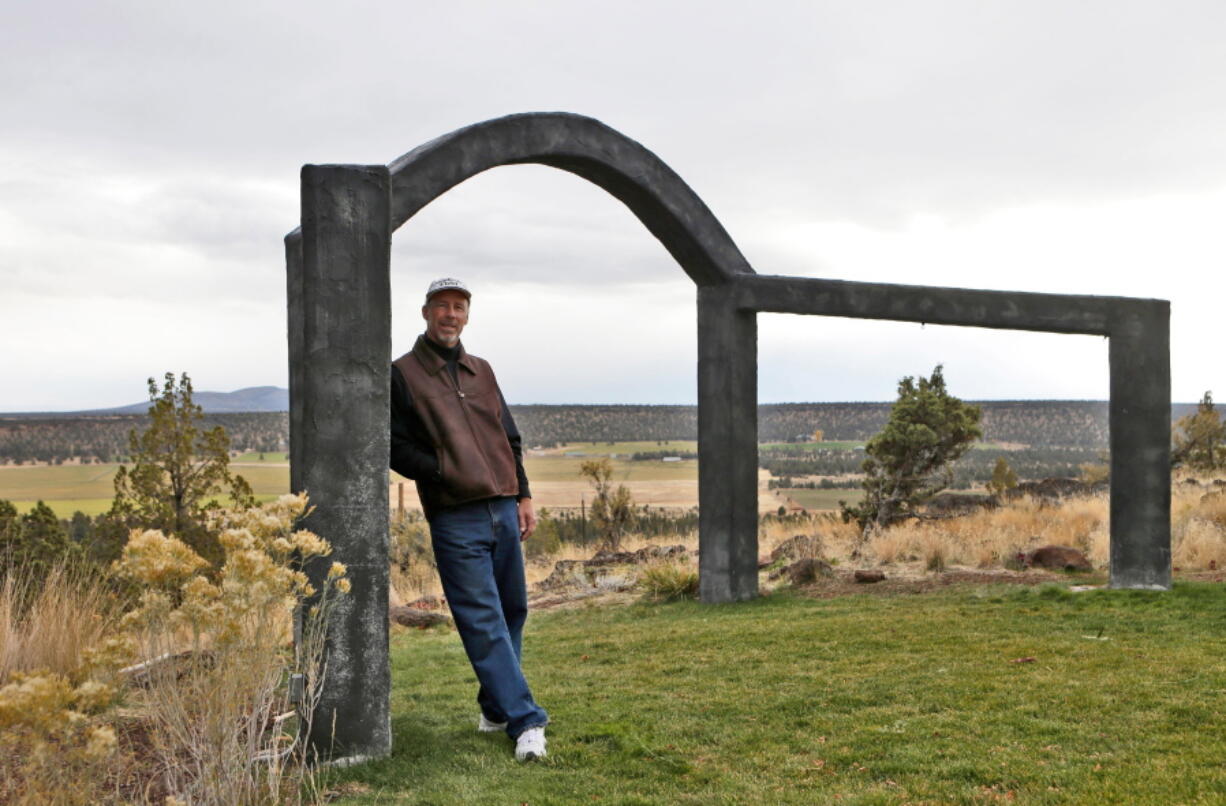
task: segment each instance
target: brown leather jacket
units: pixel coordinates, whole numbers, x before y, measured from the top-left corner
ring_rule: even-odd
[[[428,516],[438,509],[493,497],[522,495],[526,482],[522,485],[507,429],[504,425],[505,407],[495,376],[488,362],[467,353],[461,345],[457,361],[457,376],[454,380],[446,368],[446,361],[419,336],[412,350],[392,363],[402,377],[415,414],[437,459],[437,469],[432,478],[416,478],[420,498]]]

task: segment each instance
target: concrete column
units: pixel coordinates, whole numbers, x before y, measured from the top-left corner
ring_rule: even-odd
[[[758,593],[757,568],[757,397],[756,312],[737,308],[735,290],[731,285],[699,286],[697,305],[698,335],[698,406],[700,593],[703,603],[739,601],[755,597]]]
[[[301,453],[302,413],[302,384],[305,349],[305,329],[303,301],[303,264],[301,231],[297,230],[285,238],[287,277],[287,329],[289,362],[288,375],[290,405],[289,418],[289,436],[290,492],[304,489],[300,474],[304,464]]]
[[[1110,375],[1111,520],[1110,587],[1167,590],[1171,583],[1170,513],[1171,499],[1170,470],[1171,410],[1169,338],[1169,303],[1157,300],[1140,300],[1117,304],[1113,318],[1109,349]]]
[[[328,624],[325,679],[308,738],[321,756],[356,761],[391,753],[388,641],[388,503],[390,320],[390,181],[386,166],[306,165],[301,173],[301,348],[291,356],[291,420],[299,432],[292,437],[295,487],[306,490],[315,509],[304,525],[332,543],[333,555],[308,567],[308,574],[318,588],[333,559],[347,564],[352,594],[342,597]],[[291,349],[295,349],[293,280],[291,276]]]

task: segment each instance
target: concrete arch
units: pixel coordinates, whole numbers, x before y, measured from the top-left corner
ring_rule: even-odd
[[[474,175],[501,165],[536,163],[570,172],[599,186],[626,205],[699,286],[730,282],[737,275],[755,273],[727,232],[698,195],[658,157],[642,145],[593,118],[564,112],[516,114],[470,125],[423,144],[388,164],[392,187],[391,224],[393,232],[434,199]]]
[[[1110,338],[1111,522],[1111,586],[1162,590],[1170,587],[1170,411],[1169,302],[1156,300],[989,291],[757,275],[712,212],[667,165],[641,145],[590,117],[561,113],[531,113],[478,123],[429,141],[386,166],[306,165],[301,174],[302,226],[286,237],[290,399],[291,488],[310,492],[315,509],[308,526],[334,543],[334,558],[348,565],[354,595],[344,598],[328,624],[328,677],[317,706],[310,741],[318,751],[355,760],[390,753],[387,579],[390,320],[391,233],[431,201],[476,173],[501,165],[538,163],[575,173],[619,198],[662,243],[697,285],[700,589],[703,602],[734,602],[757,595],[757,312],[779,312],[1052,332],[1101,334]],[[307,570],[316,579],[326,574],[326,563]]]

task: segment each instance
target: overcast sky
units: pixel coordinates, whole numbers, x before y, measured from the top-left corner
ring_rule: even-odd
[[[523,111],[562,110],[594,116],[657,153],[704,199],[758,272],[873,281],[1170,299],[1174,399],[1191,402],[1209,388],[1226,400],[1222,331],[1226,278],[1226,2],[1199,2],[660,2],[148,2],[7,3],[0,35],[0,411],[83,409],[142,400],[147,376],[186,370],[200,391],[287,384],[283,236],[298,224],[298,174],[303,163],[386,163],[428,139],[477,121]],[[466,347],[494,362],[509,402],[691,403],[696,399],[694,287],[664,250],[618,201],[572,175],[536,165],[488,171],[442,196],[395,234],[393,256],[394,355],[406,351],[421,328],[420,297],[433,276],[460,275],[475,291]],[[943,365],[953,393],[969,399],[1107,398],[1107,344],[1098,338],[777,315],[759,315],[760,401],[892,400],[898,379]]]

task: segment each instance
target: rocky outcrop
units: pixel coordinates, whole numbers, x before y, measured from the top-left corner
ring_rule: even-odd
[[[628,590],[637,582],[639,566],[649,562],[682,558],[687,552],[683,545],[661,546],[651,545],[632,552],[600,551],[589,560],[561,560],[556,562],[550,575],[534,586],[537,592],[570,590],[591,591],[613,591]]]

